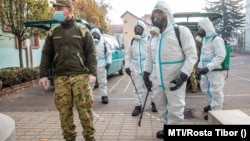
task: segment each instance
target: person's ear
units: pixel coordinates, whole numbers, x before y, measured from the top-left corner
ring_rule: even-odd
[[[69,12],[72,13],[73,13],[73,8],[69,8]]]

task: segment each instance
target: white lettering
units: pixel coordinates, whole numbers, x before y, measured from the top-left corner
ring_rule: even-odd
[[[207,131],[206,129],[202,131],[195,131],[192,129],[168,129],[168,136],[212,136],[212,131]],[[218,131],[216,131],[217,133],[218,135]]]
[[[180,136],[181,129],[176,129],[177,136]]]
[[[186,129],[187,131],[187,136],[193,136],[193,130],[191,129]]]
[[[224,129],[215,129],[217,137],[218,136],[237,136],[238,132],[239,131],[228,131]]]
[[[168,129],[168,136],[175,136],[175,129]]]

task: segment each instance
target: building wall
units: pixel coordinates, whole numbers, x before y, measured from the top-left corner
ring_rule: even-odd
[[[16,49],[16,40],[13,34],[11,34],[6,32],[2,32],[1,28],[0,30],[0,39],[0,69],[10,67],[20,67],[19,51],[17,47]],[[26,67],[36,67],[40,65],[41,55],[41,51],[44,41],[42,40],[39,41],[39,47],[37,48],[31,48],[29,44],[29,40],[25,40],[27,47],[22,49],[23,61],[23,66]]]
[[[140,18],[136,17],[128,12],[124,14],[122,18],[123,18],[123,36],[125,48],[128,46],[131,40],[134,36],[134,28],[135,22]],[[150,35],[149,34],[150,29],[149,24],[145,23],[146,25],[146,34]]]
[[[148,23],[152,24],[151,23],[151,14],[146,14],[140,18],[142,19]]]
[[[124,44],[123,35],[123,25],[121,24],[117,25],[110,25],[109,27],[109,31],[111,34],[112,35],[116,38],[119,44],[120,45]]]

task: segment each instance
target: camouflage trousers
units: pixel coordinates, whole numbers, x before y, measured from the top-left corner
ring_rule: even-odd
[[[198,83],[194,72],[192,72],[190,76],[190,80],[192,91],[193,92],[197,92],[198,90]]]
[[[91,86],[87,83],[87,78],[88,78],[86,74],[75,74],[77,75],[61,76],[55,76],[54,87],[55,85],[55,90],[54,95],[56,108],[58,109],[60,117],[62,131],[63,131],[62,135],[63,135],[65,140],[68,141],[75,141],[76,137],[77,134],[75,130],[76,126],[74,124],[73,108],[74,106],[75,105],[79,115],[80,120],[83,130],[82,134],[83,136],[86,140],[92,138],[94,138],[95,128],[94,130],[93,119],[93,111],[92,113],[93,98]]]

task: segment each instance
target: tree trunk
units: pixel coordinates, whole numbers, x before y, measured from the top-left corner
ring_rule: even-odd
[[[19,54],[20,68],[23,68],[23,61],[22,48],[22,42],[20,38],[16,38],[18,39],[18,44]]]

